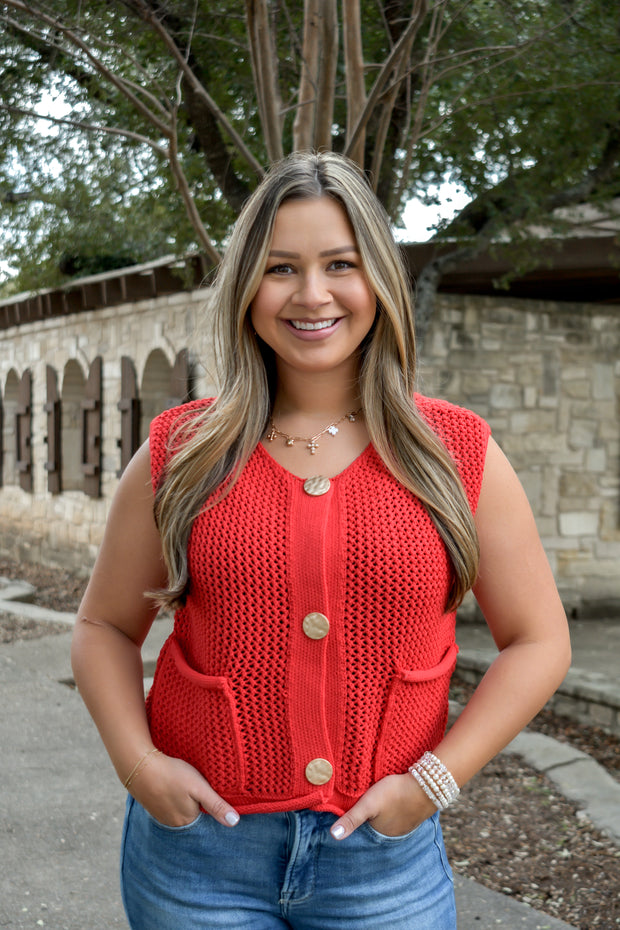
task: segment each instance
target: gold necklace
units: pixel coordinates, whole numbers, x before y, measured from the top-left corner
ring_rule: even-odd
[[[320,437],[327,433],[334,436],[339,432],[338,426],[345,419],[353,423],[361,412],[361,408],[350,413],[344,415],[337,420],[333,422],[317,433],[310,437],[291,436],[277,428],[272,417],[269,419],[270,429],[267,438],[270,442],[274,440],[276,436],[280,436],[284,439],[287,446],[293,446],[295,442],[304,442],[312,455],[316,454],[318,447],[318,441]]]

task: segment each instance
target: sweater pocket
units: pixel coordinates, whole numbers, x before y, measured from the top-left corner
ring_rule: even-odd
[[[425,751],[431,750],[440,742],[444,734],[448,716],[449,683],[456,664],[458,645],[452,644],[447,650],[439,664],[429,669],[399,670],[391,681],[386,708],[380,732],[375,760],[374,776],[376,781],[389,774],[404,773]]]
[[[153,743],[165,754],[185,760],[199,770],[219,794],[243,791],[245,783],[245,766],[241,746],[240,731],[234,692],[227,677],[203,675],[189,665],[176,638],[172,635],[164,645],[159,657],[152,687],[147,698],[147,711]]]

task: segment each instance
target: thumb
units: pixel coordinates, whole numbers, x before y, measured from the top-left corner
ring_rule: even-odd
[[[333,824],[330,831],[333,838],[340,841],[351,835],[358,827],[369,819],[373,814],[368,808],[368,804],[364,797]]]
[[[232,827],[236,826],[240,819],[238,812],[211,788],[209,784],[205,781],[204,785],[200,791],[195,793],[195,800],[199,803],[203,810],[224,826]]]

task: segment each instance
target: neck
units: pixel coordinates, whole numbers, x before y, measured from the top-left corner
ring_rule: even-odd
[[[283,372],[279,370],[278,386],[274,406],[275,416],[287,416],[298,414],[327,420],[339,417],[360,407],[359,384],[356,370],[347,373],[330,371],[323,373]]]

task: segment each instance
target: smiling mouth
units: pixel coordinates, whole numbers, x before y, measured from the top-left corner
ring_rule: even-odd
[[[315,322],[311,322],[292,320],[288,321],[295,329],[309,331],[315,331],[325,329],[333,326],[336,322],[338,318],[334,318],[330,319]]]

